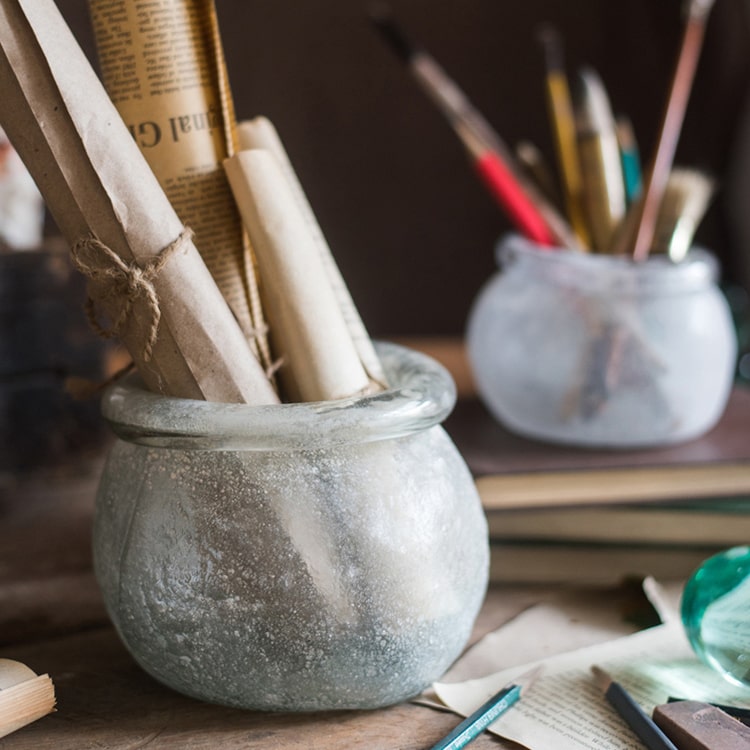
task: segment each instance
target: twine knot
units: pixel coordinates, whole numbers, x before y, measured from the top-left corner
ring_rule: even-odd
[[[94,301],[89,297],[86,302],[86,312],[92,326],[103,338],[112,338],[120,335],[125,327],[137,300],[142,298],[146,306],[150,322],[142,353],[143,360],[147,362],[151,359],[158,332],[161,313],[158,296],[153,282],[169,259],[187,243],[192,240],[193,233],[190,228],[185,227],[178,237],[160,252],[138,265],[135,260],[128,263],[96,237],[90,236],[78,240],[71,249],[71,257],[76,268],[94,283],[105,285],[114,297],[122,301],[118,316],[107,329],[99,323]]]

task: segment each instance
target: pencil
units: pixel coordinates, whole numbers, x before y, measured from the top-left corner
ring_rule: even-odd
[[[542,668],[538,667],[518,677],[514,683],[506,686],[490,698],[472,714],[463,721],[448,735],[430,748],[430,750],[457,750],[464,747],[478,736],[489,726],[518,702],[521,697],[536,679],[540,673]]]
[[[505,143],[468,99],[464,93],[429,53],[413,44],[395,22],[386,6],[376,5],[370,12],[371,20],[389,46],[407,67],[423,90],[446,118],[474,161],[478,172],[498,202],[525,235],[543,245],[580,248],[580,244],[571,228],[560,214],[522,174]],[[498,178],[498,172],[502,172],[502,179]]]
[[[597,685],[602,691],[608,701],[631,728],[649,750],[679,750],[647,714],[639,706],[620,684],[614,681],[608,673],[596,666],[592,666],[591,670]]]
[[[564,68],[562,43],[558,32],[551,27],[544,26],[539,32],[538,37],[543,49],[546,71],[546,86],[548,110],[552,127],[563,192],[570,222],[575,233],[586,248],[589,244],[589,237],[584,213],[582,192],[583,187],[576,135],[576,129],[573,105]]]
[[[617,247],[616,253],[631,250],[634,260],[646,260],[651,247],[659,208],[671,169],[703,41],[708,16],[715,0],[686,0],[687,19],[666,105],[661,124],[657,145],[646,176],[642,201],[633,206],[639,213],[634,237],[625,237],[622,243],[630,243],[632,247]]]
[[[642,189],[642,177],[639,151],[632,125],[629,119],[620,115],[616,120],[616,130],[621,159],[627,206],[632,205],[641,193]]]

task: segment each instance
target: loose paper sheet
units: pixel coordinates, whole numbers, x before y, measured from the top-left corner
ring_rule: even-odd
[[[465,654],[443,677],[441,682],[450,683],[477,678],[508,668],[594,644],[609,641],[636,631],[635,626],[624,621],[619,611],[614,608],[586,608],[573,601],[554,604],[539,604],[525,611],[501,628],[489,634]]]
[[[373,383],[383,388],[387,386],[385,374],[371,340],[332,253],[279,136],[273,125],[267,118],[259,117],[239,123],[237,129],[240,150],[266,149],[274,156],[286,179],[297,208],[305,223],[311,240],[317,249],[335,297],[363,366]]]
[[[477,679],[504,669],[611,640],[636,632],[640,629],[631,618],[626,619],[623,614],[626,609],[632,614],[635,610],[631,598],[635,591],[562,591],[556,590],[541,593],[542,600],[537,599],[518,604],[518,609],[499,627],[483,637],[463,654],[443,676],[440,682],[449,683]],[[676,618],[675,608],[681,594],[682,584],[663,584],[648,576],[642,583],[643,605],[650,604],[661,623]]]
[[[619,591],[556,591],[545,592],[540,603],[536,599],[522,607],[501,626],[483,637],[463,654],[442,677],[440,683],[452,683],[478,679],[499,671],[584,647],[612,640],[635,632],[639,629],[635,623],[622,615],[625,608],[632,612],[631,598],[635,592]],[[643,583],[644,607],[648,601],[655,610],[661,621],[665,620],[663,614],[665,594],[663,586],[649,577]],[[412,702],[441,710],[448,710],[430,686]]]
[[[590,667],[597,664],[624,686],[647,713],[672,696],[750,707],[748,691],[732,686],[694,656],[678,620],[608,642],[504,670],[484,678],[455,684],[439,683],[434,686],[436,694],[448,707],[467,716],[504,685],[533,666],[544,664],[544,672],[516,706],[488,730],[517,742],[532,750],[601,750],[642,750],[642,744],[606,700],[591,676]]]
[[[259,267],[264,281],[265,299],[273,331],[274,349],[282,359],[281,380],[293,400],[321,401],[348,397],[368,392],[370,382],[360,360],[342,311],[334,294],[320,254],[308,230],[307,224],[281,167],[271,152],[265,149],[253,149],[239,152],[224,165],[245,224],[256,250]]]

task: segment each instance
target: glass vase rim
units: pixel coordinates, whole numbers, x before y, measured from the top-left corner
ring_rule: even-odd
[[[129,374],[108,387],[102,395],[101,404],[102,415],[116,436],[126,442],[152,447],[186,450],[312,450],[341,445],[372,442],[396,438],[423,431],[442,422],[451,413],[456,401],[455,383],[447,369],[426,354],[395,343],[376,341],[375,346],[390,386],[386,389],[373,394],[319,402],[255,405],[212,402],[161,395],[147,390],[136,373]]]
[[[635,261],[631,257],[578,251],[573,249],[541,246],[522,236],[512,233],[500,237],[496,245],[495,254],[497,265],[502,269],[517,259],[527,260],[551,274],[558,275],[582,287],[594,280],[628,282],[637,282],[639,289],[649,288],[690,290],[714,285],[719,276],[719,265],[715,255],[703,247],[693,245],[683,260],[675,262],[664,254],[652,254],[644,261]]]

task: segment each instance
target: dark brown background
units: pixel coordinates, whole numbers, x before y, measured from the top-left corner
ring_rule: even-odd
[[[461,334],[473,296],[494,267],[493,244],[510,226],[476,180],[455,137],[429,101],[368,24],[367,0],[216,0],[239,119],[268,115],[279,131],[372,335]],[[402,25],[431,52],[511,145],[524,138],[534,141],[550,160],[554,158],[545,107],[542,59],[534,32],[542,21],[553,22],[564,34],[569,73],[582,64],[595,65],[607,84],[614,109],[631,116],[643,154],[647,156],[655,138],[682,29],[680,0],[505,0],[393,0],[391,6]],[[728,278],[745,282],[750,273],[750,183],[749,154],[750,122],[744,127],[742,114],[748,95],[750,8],[743,0],[717,0],[709,25],[706,42],[676,161],[711,169],[723,185],[698,237],[718,252]],[[59,0],[59,5],[87,52],[94,59],[86,0]]]

